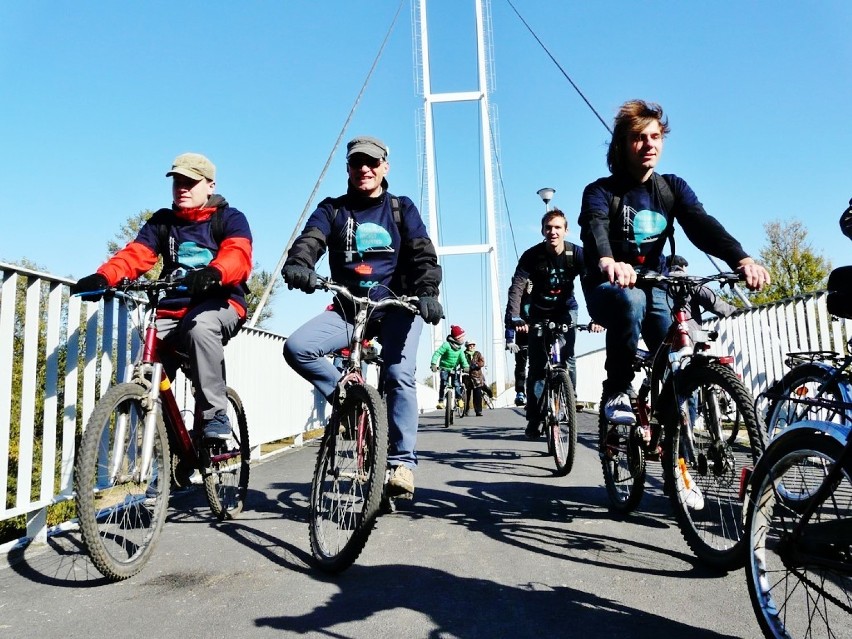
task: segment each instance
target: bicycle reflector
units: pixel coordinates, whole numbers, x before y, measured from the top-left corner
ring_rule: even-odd
[[[753,472],[753,467],[747,466],[741,469],[739,485],[739,498],[740,502],[744,501],[746,495],[746,491],[751,479]]]

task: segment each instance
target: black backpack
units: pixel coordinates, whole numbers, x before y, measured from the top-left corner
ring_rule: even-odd
[[[826,303],[828,312],[834,316],[848,319],[852,319],[852,266],[843,266],[832,270],[829,276],[827,285],[828,293]]]

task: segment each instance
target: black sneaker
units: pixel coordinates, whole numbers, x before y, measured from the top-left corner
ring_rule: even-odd
[[[539,425],[537,421],[530,421],[527,425],[525,432],[526,437],[531,440],[536,440],[542,435],[539,429]]]

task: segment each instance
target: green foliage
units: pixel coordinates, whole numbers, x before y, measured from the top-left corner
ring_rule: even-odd
[[[247,283],[249,291],[246,295],[247,307],[247,318],[253,318],[261,298],[267,286],[272,280],[272,287],[268,302],[263,308],[254,325],[258,328],[264,328],[265,323],[269,321],[273,316],[272,306],[270,302],[277,293],[281,285],[282,281],[273,274],[264,270],[259,270],[258,265],[255,263],[253,271]]]
[[[146,209],[128,218],[114,237],[115,238],[107,243],[108,256],[111,256],[135,239],[143,225],[150,219],[154,212],[150,209]],[[157,263],[148,273],[144,274],[144,278],[152,281],[158,279],[163,267],[163,262],[162,257],[159,257]]]
[[[760,253],[760,260],[769,272],[772,280],[771,286],[762,291],[749,294],[751,301],[755,304],[769,303],[824,289],[827,277],[831,269],[831,263],[815,252],[807,239],[807,230],[799,220],[793,220],[788,222],[774,221],[763,224],[767,241]]]

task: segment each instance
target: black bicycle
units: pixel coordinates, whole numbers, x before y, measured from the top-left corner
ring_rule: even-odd
[[[571,472],[573,465],[577,443],[577,427],[575,391],[565,364],[561,359],[561,347],[565,334],[574,329],[572,324],[546,320],[530,325],[530,331],[537,331],[547,353],[542,393],[539,399],[538,412],[542,432],[546,435],[548,451],[554,459],[556,476],[564,476]]]
[[[652,273],[639,274],[639,283],[665,284],[672,304],[672,323],[662,344],[656,354],[638,352],[635,368],[646,372],[646,378],[632,403],[637,422],[633,425],[610,423],[604,413],[604,396],[600,412],[600,456],[607,492],[614,510],[624,515],[637,506],[644,492],[647,459],[663,459],[664,490],[670,495],[678,524],[687,543],[694,553],[707,564],[724,569],[741,566],[746,554],[744,527],[744,492],[749,474],[764,448],[763,436],[757,420],[751,395],[732,368],[733,357],[711,355],[708,350],[716,335],[690,326],[689,299],[699,287],[711,282],[734,284],[741,278],[735,272],[706,277],[675,274],[667,276]]]
[[[852,637],[852,429],[830,422],[807,420],[789,425],[771,442],[756,467],[752,477],[747,521],[748,557],[746,564],[747,584],[752,605],[764,635],[769,638]],[[852,409],[852,403],[842,402],[835,407],[844,411]]]

